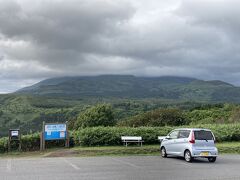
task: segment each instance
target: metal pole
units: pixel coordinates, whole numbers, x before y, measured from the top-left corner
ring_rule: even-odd
[[[21,132],[19,128],[19,151],[21,151]]]
[[[40,151],[42,151],[42,133],[41,131],[39,137],[40,135]]]
[[[66,134],[65,147],[68,148],[69,148],[69,138],[68,125],[68,121],[66,121]]]
[[[41,151],[44,151],[45,149],[45,134],[44,136],[45,130],[45,121],[43,121],[43,124],[41,136]]]
[[[10,142],[11,142],[10,135],[10,129],[9,131],[8,144],[8,152],[10,152],[11,145]]]

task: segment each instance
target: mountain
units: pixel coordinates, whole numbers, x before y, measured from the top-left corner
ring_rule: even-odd
[[[183,77],[138,77],[127,75],[102,75],[102,76],[68,77],[63,77],[48,79],[10,94],[0,95],[0,137],[8,135],[8,130],[14,128],[20,128],[24,134],[39,131],[41,130],[43,121],[48,122],[63,122],[67,121],[73,123],[77,118],[80,113],[90,106],[99,103],[110,103],[113,107],[116,119],[120,121],[126,118],[154,109],[170,107],[175,107],[186,110],[196,107],[202,107],[203,104],[208,104],[207,107],[211,107],[212,103],[223,103],[227,102],[240,103],[240,88],[225,82],[219,81],[205,81],[193,78]]]
[[[38,96],[58,97],[81,98],[119,98],[136,99],[153,98],[177,101],[186,101],[215,102],[240,102],[240,88],[219,80],[210,81],[206,81],[193,78],[168,76],[158,77],[138,77],[130,75],[102,75],[100,76],[65,77],[61,77],[44,80],[32,86],[18,90],[15,94],[40,95]]]

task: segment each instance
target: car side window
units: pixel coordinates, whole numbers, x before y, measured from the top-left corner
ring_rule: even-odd
[[[177,139],[178,135],[178,132],[180,131],[174,131],[170,133],[169,136],[171,139]]]
[[[190,133],[190,131],[188,130],[180,130],[178,136],[178,138],[188,138]]]

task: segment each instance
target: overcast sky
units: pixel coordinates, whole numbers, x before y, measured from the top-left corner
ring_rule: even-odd
[[[240,0],[234,0],[135,0],[8,0],[0,0],[0,93],[12,92],[20,88],[50,77],[84,75],[115,74],[130,74],[140,76],[164,76],[164,75],[193,77],[206,80],[217,79],[240,85]]]

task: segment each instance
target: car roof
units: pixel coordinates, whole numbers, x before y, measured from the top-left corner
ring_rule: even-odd
[[[199,130],[198,131],[200,130],[211,131],[211,130],[203,128],[178,128],[173,130],[197,130],[195,131]]]

